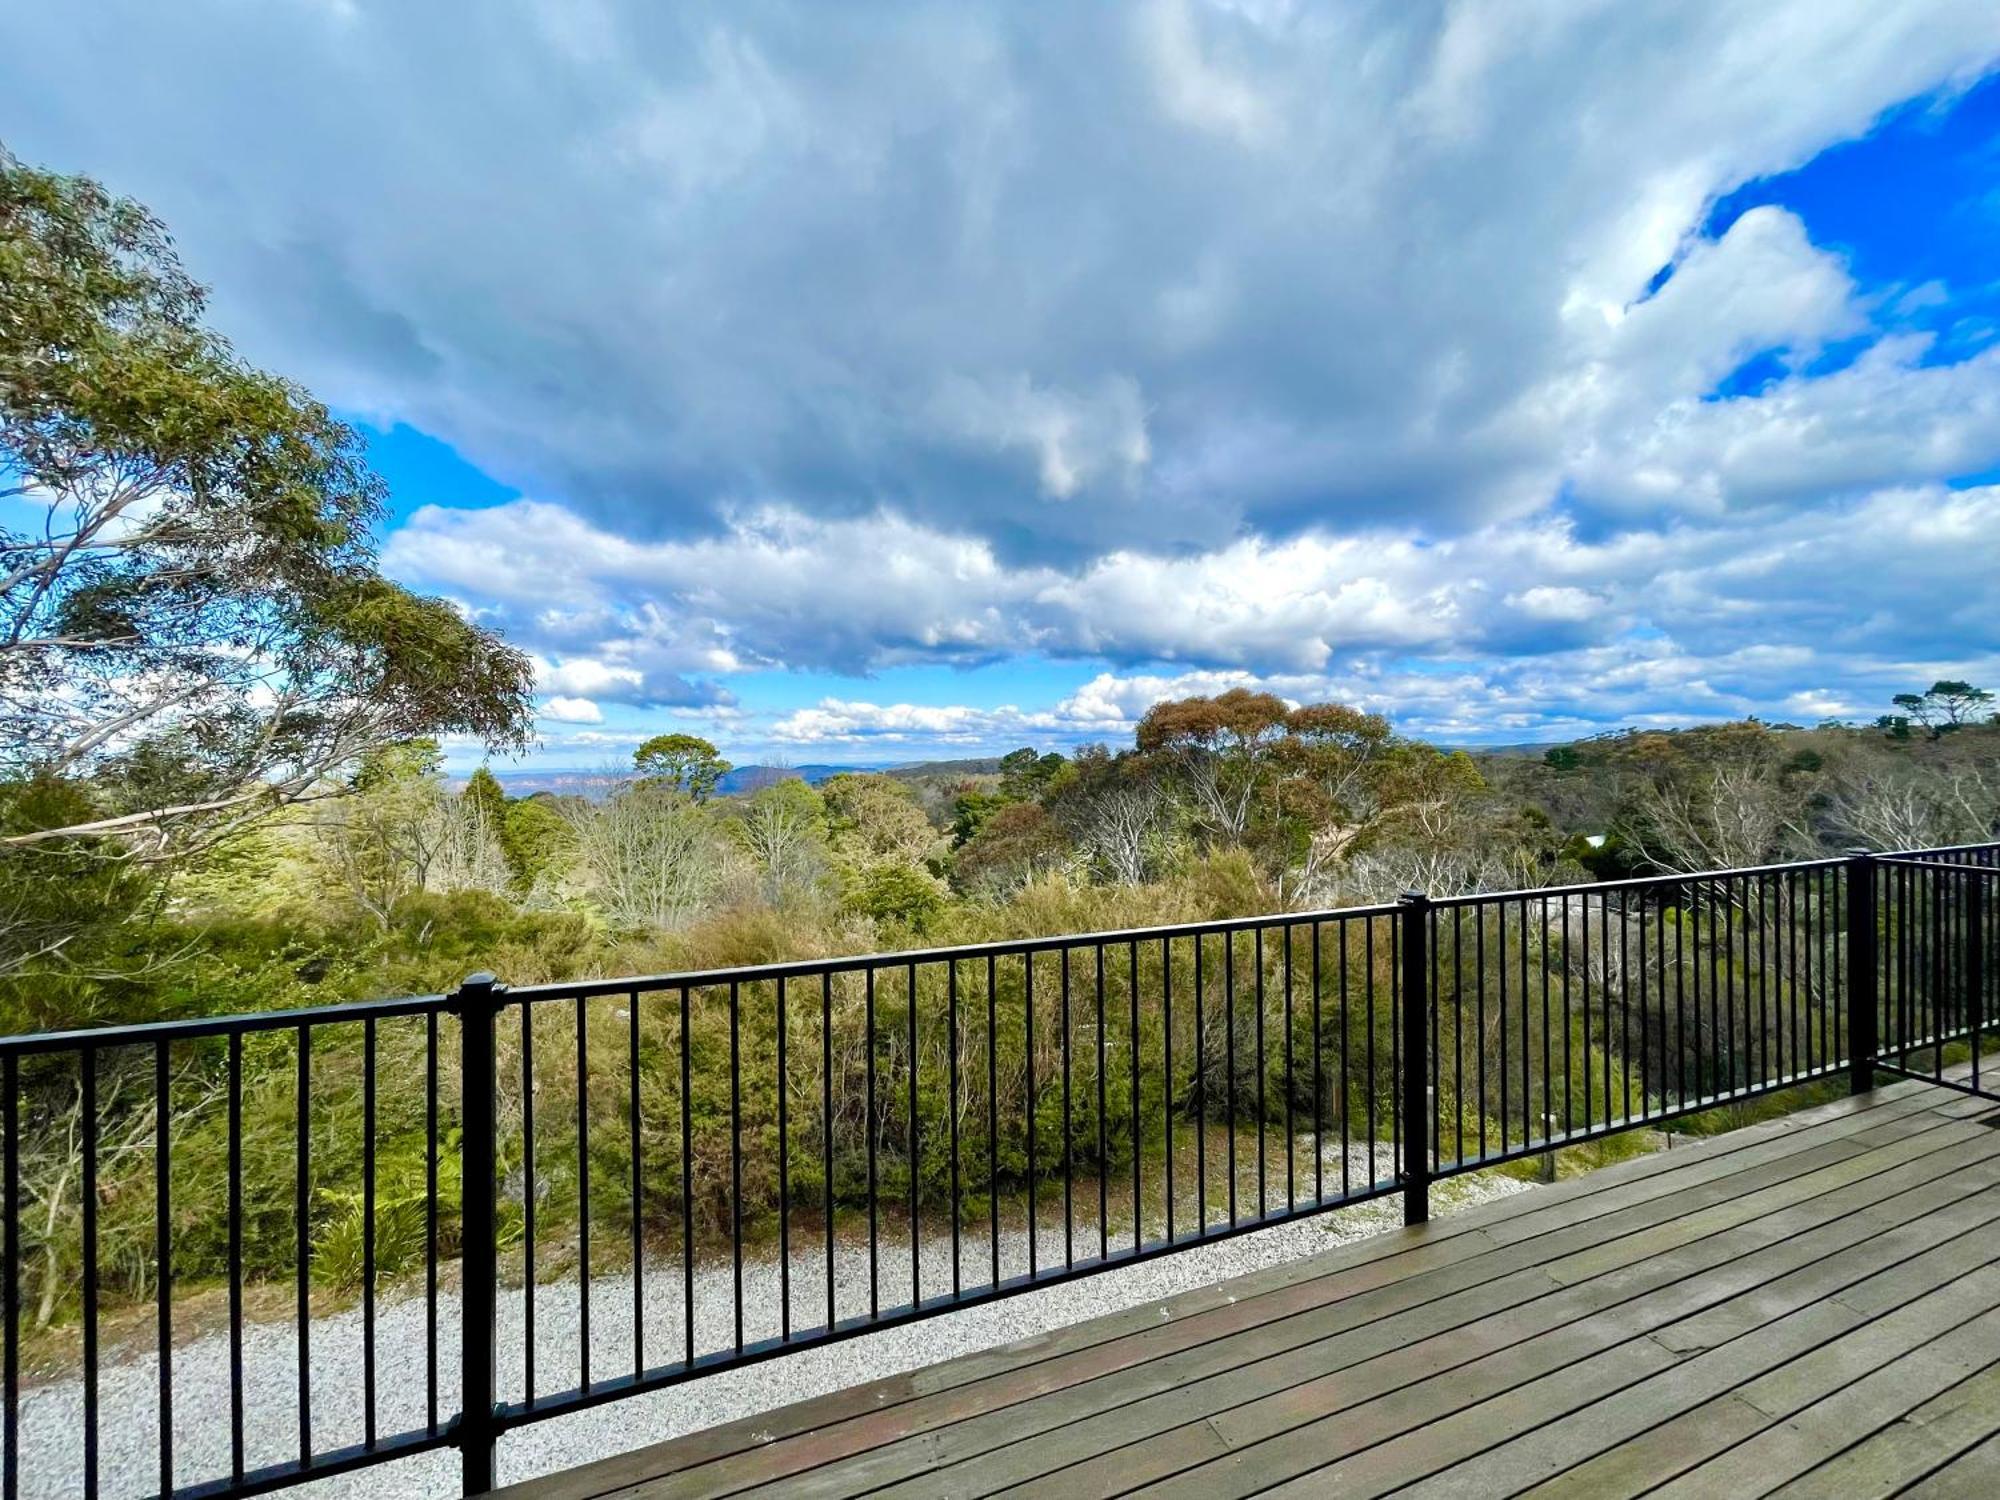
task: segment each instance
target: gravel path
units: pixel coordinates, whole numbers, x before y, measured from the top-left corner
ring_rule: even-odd
[[[502,1483],[533,1477],[844,1387],[1030,1336],[1367,1237],[1400,1223],[1400,1203],[1390,1197],[952,1313],[532,1425],[503,1439],[498,1455]],[[102,1369],[101,1474],[106,1497],[152,1494],[157,1486],[158,1360],[142,1353]],[[228,1472],[228,1344],[217,1334],[182,1345],[173,1354],[177,1481],[183,1485]],[[297,1342],[294,1324],[246,1327],[246,1463],[282,1462],[297,1452]],[[23,1496],[54,1499],[81,1493],[82,1383],[65,1379],[24,1392],[21,1407]],[[352,1309],[313,1322],[310,1374],[316,1448],[360,1441],[362,1413],[361,1314]],[[424,1425],[426,1342],[423,1302],[411,1298],[378,1306],[378,1429],[385,1435]],[[320,1481],[289,1493],[312,1497],[457,1496],[457,1453],[448,1449]],[[576,1383],[581,1344],[578,1287],[552,1282],[536,1293],[537,1386],[546,1393]],[[633,1284],[628,1274],[593,1279],[590,1343],[595,1376],[629,1371],[632,1362]],[[643,1278],[644,1354],[655,1363],[679,1358],[683,1308],[678,1264],[648,1265]],[[698,1267],[694,1278],[698,1348],[722,1347],[733,1340],[733,1270],[727,1261]],[[772,1256],[745,1265],[745,1339],[778,1332],[779,1262]],[[501,1391],[508,1400],[522,1395],[523,1299],[519,1289],[503,1290],[498,1329]],[[826,1287],[823,1244],[816,1243],[792,1255],[792,1307],[802,1324],[822,1320]],[[884,1307],[907,1301],[911,1273],[906,1220],[884,1228],[878,1263]],[[835,1275],[841,1317],[866,1310],[869,1258],[865,1242],[837,1245]],[[1487,1174],[1435,1186],[1433,1208],[1441,1214],[1527,1187],[1521,1181]],[[457,1383],[455,1300],[440,1294],[440,1390],[452,1393]],[[927,1237],[920,1267],[927,1296],[950,1285],[950,1240]],[[960,1271],[968,1287],[989,1275],[987,1229],[967,1224]],[[1077,1259],[1096,1255],[1095,1188],[1078,1195]],[[1026,1267],[1028,1231],[1002,1228],[1001,1270],[1011,1275]],[[1036,1243],[1043,1266],[1062,1262],[1060,1222]],[[1368,1154],[1364,1146],[1351,1154],[1358,1181],[1366,1179]]]

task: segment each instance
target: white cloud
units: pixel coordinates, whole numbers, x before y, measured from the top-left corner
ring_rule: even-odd
[[[13,148],[138,193],[163,212],[241,346],[343,407],[402,419],[630,536],[693,535],[768,503],[829,519],[880,509],[1072,572],[1108,552],[1212,550],[1238,537],[1406,520],[1442,534],[1533,511],[1569,483],[1580,503],[1706,511],[1815,487],[1852,457],[1873,486],[1925,480],[1992,452],[1994,368],[1914,369],[1893,347],[1856,377],[1798,375],[1759,399],[1700,404],[1723,366],[1772,343],[1802,351],[1861,326],[1847,270],[1780,209],[1752,211],[1713,246],[1690,240],[1708,203],[1746,179],[1796,166],[1917,94],[1964,85],[2000,58],[2000,10],[1968,0],[1699,0],[1676,6],[1333,7],[1176,1],[1043,12],[986,2],[871,24],[844,12],[612,0],[562,21],[524,0],[499,0],[473,29],[429,8],[354,0],[340,28],[299,7],[114,2],[92,23],[59,6],[15,17],[0,82],[17,106]],[[109,95],[76,82],[109,71],[127,81]],[[1678,274],[1649,300],[1648,278],[1676,257]]]
[[[671,673],[716,669],[718,661],[857,672],[939,657],[974,662],[1021,654],[1262,671],[1323,672],[1342,662],[1385,654],[1550,656],[1647,630],[1699,655],[1776,641],[1853,655],[1981,652],[2000,646],[2000,625],[1984,607],[2000,557],[2000,488],[1902,487],[1799,512],[1768,508],[1704,526],[1678,522],[1590,539],[1557,517],[1500,523],[1442,542],[1390,530],[1241,542],[1179,559],[1113,552],[1074,574],[1032,563],[1009,567],[987,544],[881,515],[827,522],[784,511],[755,512],[723,535],[696,541],[628,542],[562,509],[534,501],[470,512],[420,511],[392,542],[387,559],[399,575],[426,587],[458,587],[476,573],[500,600],[534,612],[507,618],[507,628],[533,644],[575,653],[537,658],[542,692],[632,703],[728,701]],[[527,555],[553,537],[551,569],[509,571],[486,560]]]
[[[531,648],[550,716],[644,710],[743,725],[722,678],[779,667],[853,672],[1035,655],[1108,668],[1060,704],[932,708],[842,695],[776,721],[800,740],[1117,734],[1157,691],[1242,679],[1395,707],[1443,733],[1865,703],[1892,678],[1992,662],[2000,491],[1947,488],[2000,465],[2000,343],[1908,335],[1905,321],[1952,295],[1937,283],[1869,285],[1795,213],[1758,207],[1704,238],[1708,209],[1738,184],[1806,162],[1906,100],[1964,87],[2000,60],[2000,9],[1970,0],[1770,0],[1763,4],[1320,7],[1270,0],[1028,10],[987,0],[871,22],[840,8],[495,2],[475,28],[425,7],[347,0],[335,25],[322,9],[111,0],[91,22],[66,7],[26,8],[0,61],[15,151],[142,196],[165,216],[240,347],[347,410],[407,421],[544,499],[467,511],[434,494],[388,538],[387,565]],[[1777,378],[1722,396],[1750,360]]]
[[[993,450],[1023,449],[1035,455],[1041,491],[1051,499],[1068,500],[1087,484],[1109,476],[1129,485],[1136,482],[1151,455],[1139,389],[1129,377],[1112,374],[1088,397],[1036,386],[1025,374],[981,382],[953,374],[942,382],[931,404],[930,414],[940,430]]]
[[[545,692],[579,695],[608,692],[617,689],[635,689],[643,683],[641,674],[629,668],[618,668],[590,658],[574,658],[558,664],[536,656],[533,661],[537,686]]]
[[[564,696],[556,696],[543,700],[537,713],[542,719],[563,723],[584,723],[591,724],[603,722],[603,713],[597,704],[588,698]]]

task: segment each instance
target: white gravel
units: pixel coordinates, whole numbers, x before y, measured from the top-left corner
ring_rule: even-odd
[[[834,1390],[1026,1337],[1362,1239],[1400,1223],[1400,1204],[1392,1196],[873,1334],[530,1425],[501,1440],[498,1462],[501,1483],[541,1475]],[[101,1369],[101,1477],[105,1497],[152,1494],[157,1486],[158,1360],[147,1352],[121,1358]],[[177,1483],[192,1483],[228,1472],[228,1344],[211,1334],[177,1347],[173,1359]],[[245,1328],[247,1464],[285,1461],[298,1452],[296,1325],[277,1323]],[[21,1405],[23,1495],[53,1499],[81,1493],[82,1382],[67,1378],[26,1390]],[[313,1322],[311,1363],[314,1446],[321,1449],[361,1440],[362,1314],[349,1310]],[[378,1425],[384,1436],[423,1425],[426,1357],[424,1303],[415,1296],[381,1304],[377,1312]],[[302,1497],[457,1496],[458,1454],[444,1449],[291,1490]],[[557,1281],[536,1291],[537,1386],[545,1393],[575,1384],[581,1343],[577,1286]],[[633,1278],[618,1274],[593,1279],[590,1338],[594,1376],[632,1369]],[[678,1262],[647,1265],[643,1279],[644,1352],[651,1363],[680,1358],[683,1303]],[[697,1348],[722,1348],[733,1343],[733,1268],[727,1258],[699,1266],[694,1277]],[[745,1340],[778,1332],[779,1261],[772,1256],[745,1262]],[[791,1300],[801,1327],[822,1321],[825,1295],[824,1242],[793,1247]],[[523,1296],[503,1289],[497,1341],[503,1399],[522,1396]],[[883,1307],[907,1302],[911,1267],[906,1219],[883,1224],[878,1263]],[[841,1317],[866,1311],[870,1260],[865,1239],[836,1248],[835,1283]],[[1524,1189],[1520,1181],[1486,1173],[1437,1185],[1432,1202],[1440,1213]],[[457,1382],[455,1298],[440,1295],[439,1382],[447,1414]],[[950,1287],[950,1240],[927,1234],[921,1268],[926,1297]],[[967,1223],[960,1272],[969,1288],[989,1275],[987,1225]],[[1096,1255],[1095,1188],[1078,1186],[1076,1254],[1080,1264]],[[1045,1204],[1037,1249],[1044,1267],[1063,1259],[1060,1211]],[[1001,1274],[1026,1270],[1028,1233],[1002,1226]],[[1356,1182],[1367,1179],[1366,1146],[1351,1154]],[[1283,1205],[1282,1173],[1273,1185],[1273,1207]],[[1336,1146],[1327,1170],[1340,1170]]]

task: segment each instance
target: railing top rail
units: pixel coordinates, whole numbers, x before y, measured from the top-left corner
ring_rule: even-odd
[[[210,1037],[419,1015],[450,1008],[452,1001],[449,995],[430,994],[237,1014],[22,1034],[0,1038],[0,1055],[26,1055],[190,1040]]]
[[[1006,957],[1197,935],[1207,935],[1393,916],[1399,908],[1395,902],[1362,906],[1261,914],[1245,917],[1092,932],[1006,939],[957,946],[901,950],[754,965],[510,987],[509,999],[529,1001],[568,1000],[644,991],[695,989],[732,983],[753,983],[891,968]]]
[[[1877,857],[1877,863],[1904,867],[1973,875],[2000,876],[2000,867],[1944,861],[1895,855]]]
[[[1676,886],[1698,881],[1708,881],[1845,866],[1848,861],[1844,855],[1820,859],[1730,868],[1660,874],[1557,886],[1531,887],[1495,892],[1479,892],[1432,897],[1431,903],[1435,908],[1458,907],[1487,903],[1540,899]]]

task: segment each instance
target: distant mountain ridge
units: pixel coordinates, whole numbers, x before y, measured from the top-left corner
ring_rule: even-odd
[[[928,761],[888,765],[851,765],[812,763],[785,766],[758,764],[736,766],[719,780],[718,791],[726,796],[744,794],[773,783],[795,777],[815,786],[842,773],[875,772],[910,779],[933,777],[967,777],[996,774],[999,764],[997,757],[944,761]],[[606,796],[628,776],[616,770],[568,768],[541,770],[515,770],[496,765],[489,768],[509,796],[524,797],[540,794],[580,796],[595,800]],[[463,778],[452,779],[454,789],[463,785]]]

